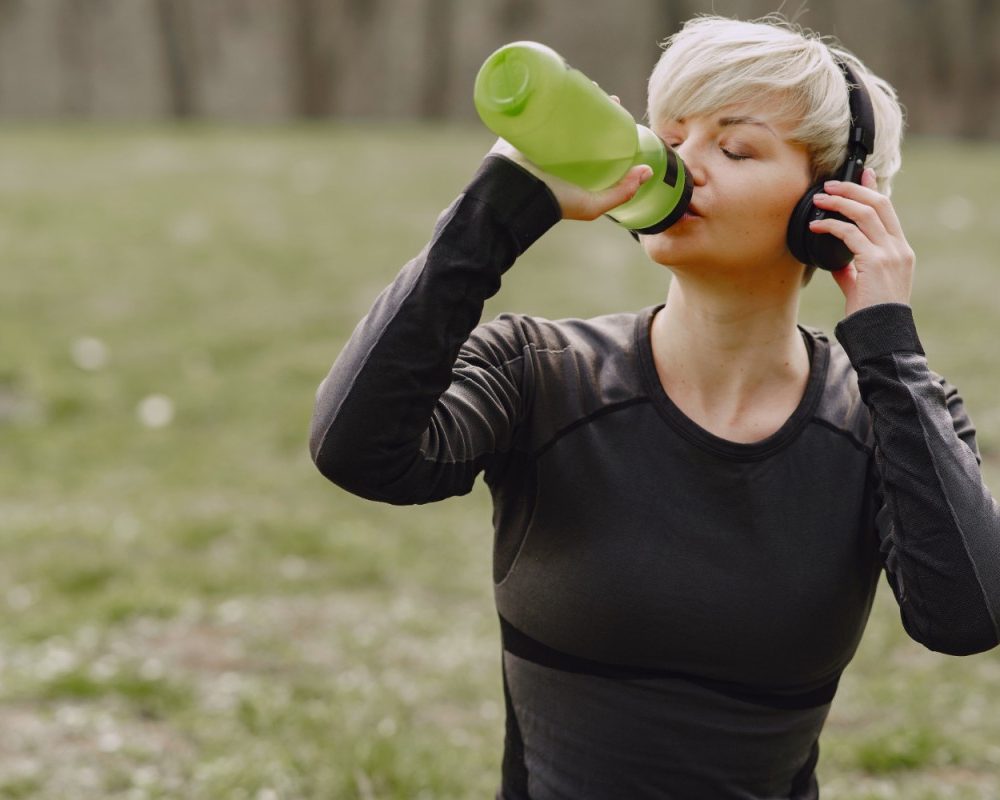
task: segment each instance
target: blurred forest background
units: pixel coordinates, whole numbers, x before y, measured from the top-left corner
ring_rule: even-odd
[[[614,94],[638,117],[644,108],[644,81],[658,54],[657,43],[693,14],[711,12],[748,18],[778,10],[801,24],[841,40],[904,95],[912,130],[919,133],[1000,138],[1000,2],[987,0],[639,0],[283,0],[0,0],[0,118],[91,118],[156,119],[175,117],[273,121],[299,117],[446,118],[472,118],[471,86],[477,67],[496,46],[526,37],[549,44]]]

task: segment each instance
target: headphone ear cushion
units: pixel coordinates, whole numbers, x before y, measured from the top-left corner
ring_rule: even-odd
[[[846,217],[835,212],[827,212],[814,205],[813,197],[824,190],[824,182],[819,182],[810,187],[797,204],[791,215],[787,232],[787,245],[796,259],[808,266],[812,266],[831,271],[839,270],[851,262],[854,256],[848,247],[838,238],[830,234],[812,232],[809,228],[810,221],[832,218],[850,222]]]
[[[791,252],[796,259],[807,266],[815,266],[809,251],[807,240],[811,233],[809,229],[809,222],[814,218],[818,218],[814,214],[822,214],[821,210],[813,204],[813,196],[823,190],[823,183],[817,183],[812,185],[800,199],[792,212],[787,231],[787,244]]]

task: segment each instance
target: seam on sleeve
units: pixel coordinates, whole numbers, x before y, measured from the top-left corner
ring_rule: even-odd
[[[811,421],[816,424],[844,438],[857,450],[870,457],[873,453],[873,449],[859,440],[851,431],[843,429],[834,423],[819,416],[813,416]]]

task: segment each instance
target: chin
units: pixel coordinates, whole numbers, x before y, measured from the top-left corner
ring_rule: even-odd
[[[669,230],[656,235],[645,237],[641,240],[645,253],[650,260],[664,266],[672,267],[684,264],[693,266],[693,262],[703,262],[707,260],[707,255],[699,248],[694,248],[686,243],[677,241],[669,236]]]

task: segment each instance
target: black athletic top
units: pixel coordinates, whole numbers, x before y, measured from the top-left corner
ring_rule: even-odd
[[[884,567],[910,635],[932,649],[957,655],[981,651],[997,645],[1000,616],[1000,513],[981,477],[974,431],[955,390],[929,370],[907,305],[886,304],[859,311],[836,326],[840,346],[816,330],[800,328],[811,357],[811,373],[801,403],[783,426],[763,441],[744,445],[719,438],[689,420],[667,397],[654,369],[649,333],[655,309],[585,320],[552,321],[508,314],[477,328],[484,301],[498,290],[502,272],[561,215],[545,184],[502,158],[489,157],[469,187],[439,219],[430,242],[375,301],[319,389],[311,439],[312,454],[323,475],[359,496],[392,503],[423,503],[467,492],[482,472],[494,498],[494,581],[503,641],[507,727],[501,799],[645,800],[816,798],[817,741],[840,675],[856,650]]]

